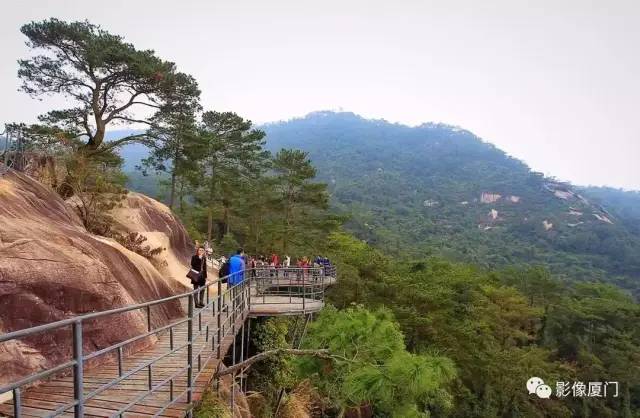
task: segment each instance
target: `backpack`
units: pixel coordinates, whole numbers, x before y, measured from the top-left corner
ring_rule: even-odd
[[[222,278],[229,275],[230,273],[230,264],[229,259],[222,264],[222,265],[219,270],[218,275],[219,278]],[[222,282],[226,282],[226,278],[225,280]]]

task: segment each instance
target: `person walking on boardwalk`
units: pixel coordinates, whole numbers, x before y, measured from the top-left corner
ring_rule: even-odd
[[[239,285],[243,282],[244,278],[245,263],[244,258],[244,250],[241,248],[237,250],[236,254],[232,255],[229,260],[229,271],[228,288],[230,288],[230,292],[233,310],[235,316],[235,314],[238,303],[237,297],[239,289]]]
[[[195,254],[191,257],[191,269],[196,271],[199,273],[196,278],[190,279],[195,290],[202,289],[194,294],[195,301],[195,305],[198,309],[204,307],[204,287],[206,283],[207,275],[207,265],[205,251],[204,247],[198,247]]]
[[[245,263],[244,262],[244,250],[241,248],[237,250],[237,253],[232,256],[229,261],[230,263],[230,269],[229,286],[234,286],[243,282],[244,276]]]

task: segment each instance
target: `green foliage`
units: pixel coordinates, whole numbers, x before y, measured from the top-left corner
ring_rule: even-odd
[[[293,249],[299,251],[303,248],[303,243],[313,239],[313,234],[319,232],[325,232],[336,226],[326,214],[328,207],[328,194],[326,190],[326,184],[312,182],[316,172],[306,153],[300,150],[282,149],[276,155],[273,160],[272,169],[275,175],[274,181],[276,203],[276,225],[280,226],[278,233],[278,240],[282,244],[281,250],[283,254],[288,254]]]
[[[381,252],[375,249],[351,235],[342,231],[335,231],[328,238],[327,252],[331,255],[331,260],[337,267],[340,273],[340,280],[328,290],[328,297],[335,306],[346,307],[353,303],[361,303],[367,300],[372,287],[382,283],[382,275],[390,270],[389,259],[383,256]]]
[[[110,211],[119,205],[126,195],[127,191],[124,187],[126,180],[120,169],[121,159],[116,155],[110,152],[104,152],[100,154],[88,154],[81,152],[72,155],[66,155],[62,156],[66,170],[64,179],[58,187],[58,193],[65,198],[71,198],[70,203],[74,206],[86,229],[94,234],[106,236],[111,235],[111,229],[113,221]]]
[[[338,284],[329,294],[329,299],[343,307],[357,301],[372,309],[385,306],[392,310],[401,328],[409,351],[414,353],[433,352],[445,354],[457,367],[457,379],[452,391],[452,410],[433,415],[461,417],[512,416],[614,416],[623,409],[636,414],[640,409],[639,355],[640,335],[636,325],[639,321],[640,307],[630,296],[612,286],[594,283],[572,284],[554,279],[547,270],[539,267],[511,268],[499,271],[488,271],[474,266],[432,258],[411,262],[390,260],[381,253],[345,233],[331,235],[330,254],[341,272]],[[554,386],[556,381],[620,381],[620,398],[552,399],[541,402],[524,391],[524,384],[530,376],[539,376]]]
[[[585,381],[619,381],[622,385],[620,398],[612,398],[605,401],[590,399],[582,403],[574,401],[573,407],[577,410],[588,408],[594,416],[606,416],[613,411],[623,411],[625,402],[636,412],[640,411],[640,401],[637,396],[640,392],[640,331],[637,326],[640,321],[640,306],[627,295],[612,286],[597,284],[578,284],[564,295],[557,303],[550,306],[547,325],[547,344],[556,348],[558,358],[575,363],[575,379]]]
[[[193,416],[196,418],[232,418],[232,414],[227,404],[222,400],[216,396],[210,391],[206,391],[203,396],[200,402],[193,411]]]
[[[264,410],[273,410],[280,388],[293,388],[295,382],[291,356],[274,356],[256,364],[252,367],[249,382],[251,390],[262,393],[265,401]],[[280,348],[292,348],[287,340],[292,324],[288,318],[280,317],[273,317],[256,321],[251,333],[256,352],[263,352]]]
[[[223,238],[220,244],[220,249],[223,254],[232,254],[236,252],[240,245],[237,241],[232,233],[227,233]]]
[[[144,245],[148,238],[137,232],[130,232],[125,234],[114,234],[114,239],[123,246],[129,250],[134,252],[148,259],[151,259],[166,249],[161,247],[152,248],[148,245]]]
[[[268,153],[263,150],[263,132],[252,128],[251,121],[246,120],[234,113],[209,111],[203,114],[200,129],[200,145],[197,151],[199,166],[194,174],[190,177],[195,187],[195,198],[198,203],[207,209],[207,236],[210,241],[213,237],[213,219],[214,213],[218,207],[222,206],[222,229],[219,239],[225,234],[230,233],[231,213],[231,208],[236,200],[240,198],[242,185],[250,179],[254,171],[260,172]]]
[[[170,208],[173,209],[176,201],[176,194],[181,192],[180,186],[196,168],[197,155],[199,140],[196,130],[195,105],[189,106],[182,105],[158,114],[153,118],[154,125],[148,132],[150,137],[154,138],[153,146],[148,157],[142,160],[142,171],[145,176],[150,168],[157,173],[167,173],[169,177],[168,185],[169,193],[168,203]]]
[[[326,185],[312,181],[315,171],[305,153],[295,150],[282,150],[273,158],[263,148],[263,132],[253,129],[251,123],[232,113],[206,112],[195,136],[182,144],[188,163],[181,163],[179,169],[167,163],[168,155],[154,153],[143,162],[149,167],[154,166],[159,170],[167,170],[174,177],[162,179],[177,195],[179,200],[177,211],[189,230],[196,235],[218,242],[220,251],[226,254],[241,246],[254,253],[282,252],[300,256],[322,251],[324,238],[341,223],[341,218],[329,213]],[[136,181],[135,187],[145,186]]]
[[[403,417],[408,416],[427,416],[429,411],[448,409],[451,399],[446,388],[456,375],[452,362],[445,357],[426,354],[411,354],[405,350],[402,333],[390,312],[383,309],[372,312],[360,307],[350,308],[340,311],[329,307],[324,310],[310,326],[305,346],[316,348],[325,348],[339,358],[334,365],[324,360],[312,358],[296,359],[301,376],[309,376],[318,388],[344,410],[370,404],[379,416]]]

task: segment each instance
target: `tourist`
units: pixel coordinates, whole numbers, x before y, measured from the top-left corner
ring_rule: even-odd
[[[245,261],[244,257],[245,255],[244,250],[241,248],[237,250],[236,254],[232,255],[229,260],[229,273],[228,286],[231,290],[230,295],[232,302],[232,307],[234,314],[235,319],[235,314],[239,301],[237,300],[238,296],[239,288],[244,279]]]
[[[191,257],[191,269],[196,271],[199,273],[197,278],[192,279],[192,284],[195,290],[201,289],[194,294],[195,301],[195,305],[198,309],[204,307],[204,287],[206,283],[207,275],[207,267],[205,251],[203,247],[198,247],[195,254]]]
[[[309,270],[312,266],[313,267],[312,263],[309,257],[305,256],[304,258],[303,256],[303,274],[305,278],[309,277]]]
[[[234,286],[239,284],[243,282],[244,277],[243,272],[245,268],[244,257],[245,254],[243,249],[241,248],[229,259],[230,265],[230,269],[229,286]]]
[[[326,257],[323,257],[322,260],[322,265],[324,269],[324,272],[325,276],[329,276],[330,275],[330,271],[331,264],[330,260]]]
[[[282,266],[284,270],[284,277],[287,278],[288,278],[288,269],[290,268],[291,264],[291,259],[288,255],[284,255]]]
[[[270,263],[271,270],[270,268],[270,273],[271,277],[276,276],[277,279],[277,268],[279,264],[279,258],[276,253],[272,253]]]
[[[257,265],[257,261],[255,256],[251,256],[249,262],[249,266],[251,273],[251,277],[254,278],[257,276],[256,271]]]

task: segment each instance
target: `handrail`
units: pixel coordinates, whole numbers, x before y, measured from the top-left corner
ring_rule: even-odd
[[[170,402],[163,407],[161,412],[186,394],[188,404],[192,401],[193,385],[204,370],[202,366],[207,364],[211,358],[222,358],[221,348],[224,338],[236,332],[235,325],[237,320],[243,320],[249,315],[252,306],[264,304],[275,305],[285,303],[302,305],[301,313],[307,310],[307,300],[321,302],[324,298],[325,278],[331,274],[335,278],[335,269],[326,267],[280,268],[269,267],[248,269],[209,281],[202,287],[178,295],[108,310],[86,314],[7,333],[0,335],[0,344],[6,342],[68,326],[73,327],[73,360],[52,367],[29,375],[0,388],[0,394],[13,391],[15,416],[20,416],[21,404],[21,391],[24,386],[44,379],[73,367],[74,389],[73,399],[55,410],[48,416],[56,416],[74,407],[74,416],[79,417],[84,416],[84,403],[100,393],[120,383],[135,374],[148,368],[148,390],[122,409],[116,415],[121,414],[168,382],[170,386]],[[84,322],[141,309],[146,310],[148,329],[143,333],[87,354],[83,353],[82,326]],[[166,331],[170,332],[170,347],[168,352],[147,361],[130,370],[123,371],[123,348],[137,341]],[[154,386],[152,376],[153,364],[187,348],[187,365],[182,370],[187,372],[187,388],[176,399],[173,395],[173,377]],[[118,376],[85,395],[83,384],[83,368],[86,361],[114,352],[117,354]],[[153,329],[151,325],[151,306],[188,298],[187,316]],[[187,322],[187,342],[178,346],[174,344],[174,328]],[[203,302],[206,291],[206,304],[198,310],[194,309],[194,303],[200,296]],[[230,280],[234,282],[241,277],[242,281],[223,290],[221,284]],[[203,327],[202,316],[210,307],[213,313]],[[217,287],[217,297],[210,300],[210,290],[213,285]],[[195,350],[194,347],[203,337],[204,345]]]

